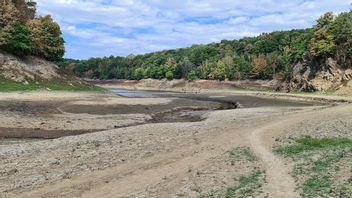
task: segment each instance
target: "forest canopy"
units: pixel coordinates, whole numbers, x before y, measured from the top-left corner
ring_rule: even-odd
[[[213,43],[206,45],[194,45],[191,47],[172,50],[168,50],[140,55],[130,55],[126,57],[113,56],[101,58],[91,58],[87,60],[67,60],[58,64],[62,67],[71,70],[79,76],[94,79],[142,79],[146,78],[163,79],[184,78],[189,80],[202,79],[220,80],[261,79],[285,79],[289,71],[290,65],[300,61],[303,55],[309,55],[316,63],[323,63],[327,58],[332,57],[336,59],[340,65],[346,68],[351,68],[352,52],[352,11],[342,13],[337,16],[330,12],[326,13],[318,19],[316,25],[308,29],[285,31],[278,31],[270,33],[264,33],[256,37],[248,37],[238,40],[224,40],[219,43]]]
[[[60,27],[50,16],[38,17],[36,15],[36,4],[34,1],[18,0],[0,0],[0,49],[4,50],[16,55],[21,56],[32,55],[40,57],[50,61],[57,61],[61,60],[65,52],[64,41]]]

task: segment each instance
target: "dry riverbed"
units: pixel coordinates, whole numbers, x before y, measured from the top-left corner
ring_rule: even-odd
[[[0,95],[0,145],[0,197],[219,197],[300,197],[303,193],[303,179],[292,176],[296,165],[291,159],[273,151],[273,147],[289,145],[294,139],[308,134],[319,137],[351,137],[352,120],[350,114],[352,106],[345,104],[334,106],[330,104],[307,101],[297,101],[267,97],[259,97],[254,94],[211,93],[199,94],[168,92],[126,92],[114,90],[122,96],[114,94],[47,92],[19,93],[5,93]],[[349,176],[349,165],[340,169]]]

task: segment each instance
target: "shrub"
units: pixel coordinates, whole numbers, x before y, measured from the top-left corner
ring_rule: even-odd
[[[168,73],[167,71],[165,75],[168,80],[172,80],[174,77],[174,75],[172,71],[168,71]]]
[[[136,70],[135,68],[134,75],[135,79],[139,80],[143,79],[144,75],[144,71],[143,68],[137,68]]]
[[[187,77],[187,80],[191,81],[195,81],[195,80],[199,79],[199,78],[196,71],[192,70],[194,71],[190,71],[192,72],[188,73]]]

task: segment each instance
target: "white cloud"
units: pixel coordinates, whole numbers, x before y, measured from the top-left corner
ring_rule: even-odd
[[[295,28],[304,28],[312,26],[317,18],[325,12],[330,11],[337,13],[348,10],[352,1],[344,0],[293,0],[289,1],[269,0],[248,0],[244,1],[226,0],[173,0],[167,1],[161,0],[57,0],[38,0],[38,10],[40,14],[51,14],[60,23],[66,40],[67,52],[66,56],[74,58],[86,58],[92,56],[127,55],[131,53],[139,53],[190,46],[194,44],[214,42],[224,39],[232,39],[257,35],[263,32],[269,32],[275,30],[285,30]]]

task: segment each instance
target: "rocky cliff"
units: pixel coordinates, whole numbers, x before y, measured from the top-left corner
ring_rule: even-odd
[[[301,60],[291,66],[288,77],[286,82],[281,85],[280,89],[289,91],[294,90],[298,90],[310,92],[319,91],[339,91],[343,92],[349,88],[352,87],[350,82],[352,79],[352,70],[341,67],[334,58],[328,58],[324,63],[319,63],[313,60],[308,54],[304,54]]]

